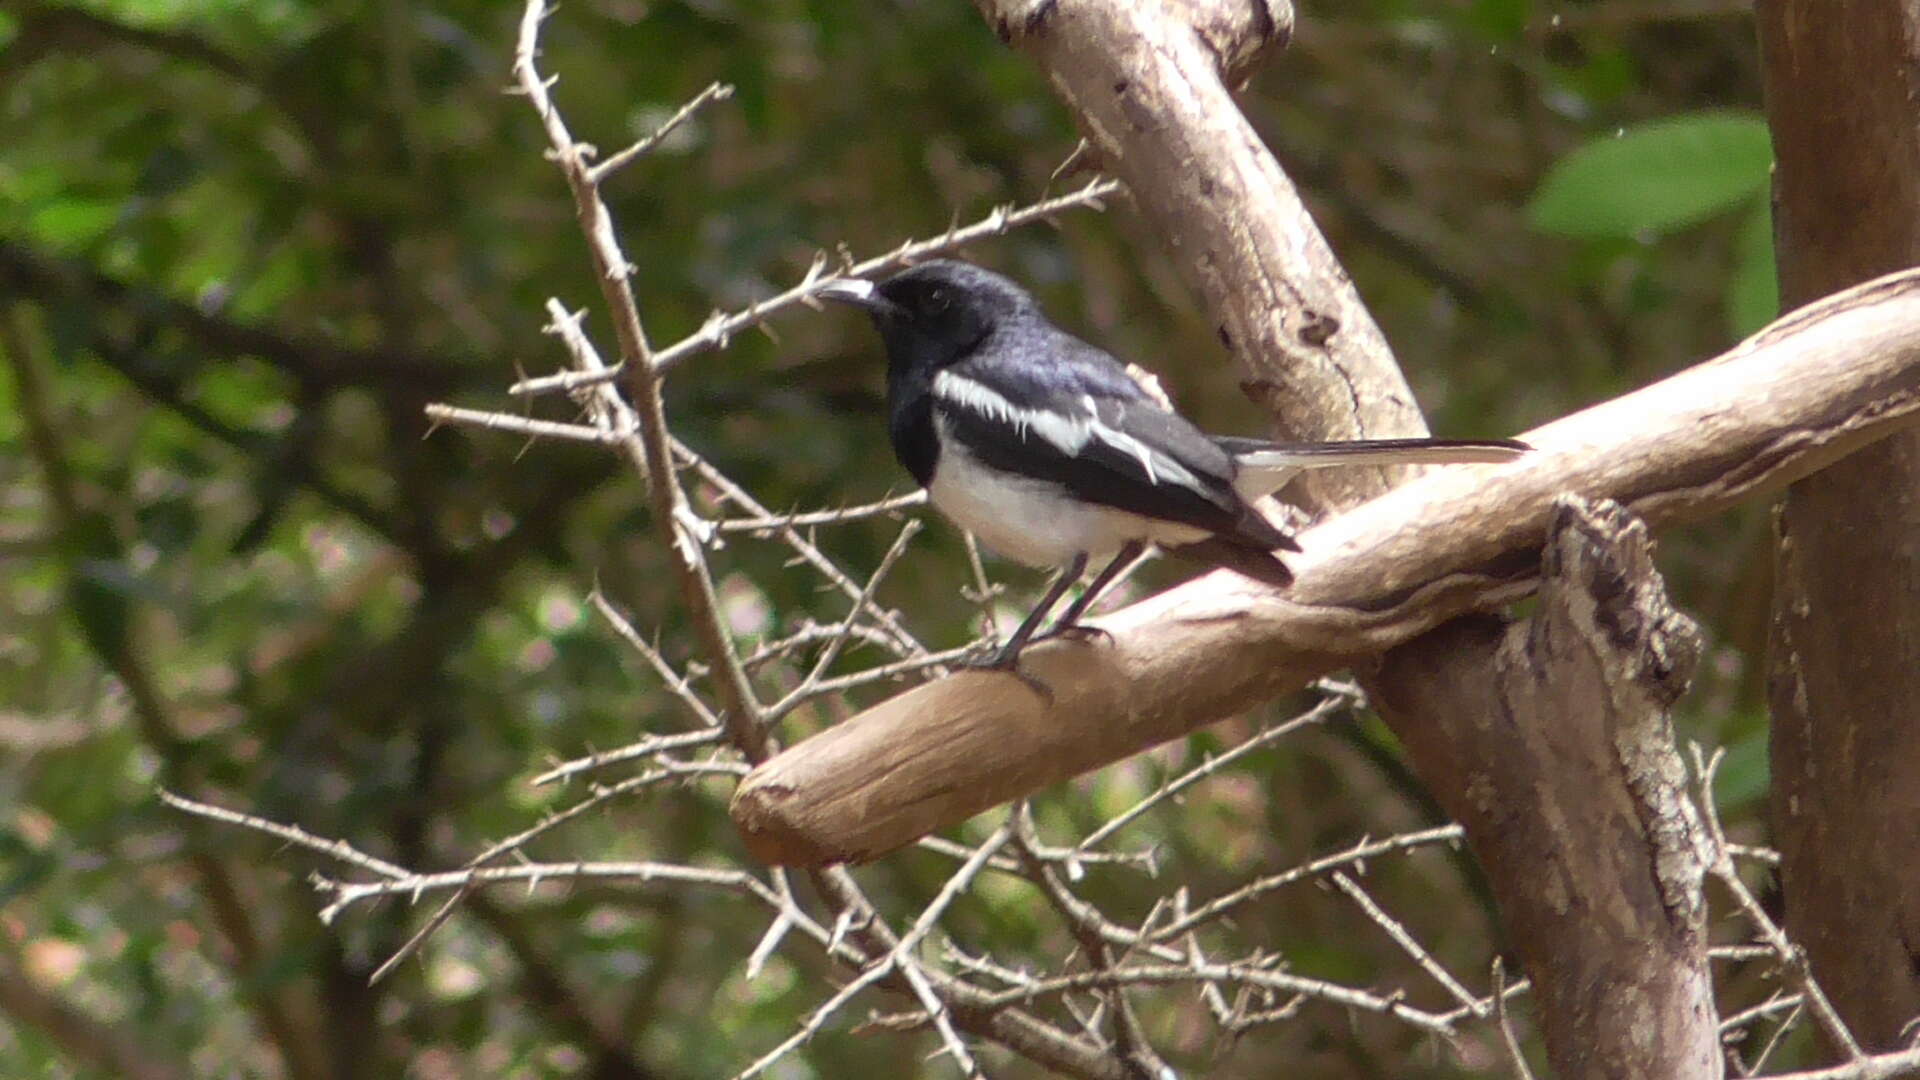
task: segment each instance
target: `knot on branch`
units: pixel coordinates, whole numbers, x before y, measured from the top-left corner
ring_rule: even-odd
[[[1216,56],[1224,79],[1232,87],[1244,82],[1267,56],[1285,48],[1290,41],[1294,24],[1294,13],[1291,0],[1191,0],[1174,6],[1185,11],[1192,25]]]
[[[1562,494],[1553,502],[1542,560],[1541,615],[1536,618],[1525,649],[1542,679],[1559,678],[1555,711],[1568,721],[1566,734],[1579,744],[1582,712],[1598,723],[1585,729],[1608,745],[1647,845],[1631,859],[1649,857],[1668,927],[1683,941],[1697,942],[1703,932],[1705,906],[1700,884],[1714,855],[1707,834],[1686,791],[1687,773],[1675,746],[1667,711],[1687,688],[1700,652],[1700,635],[1693,621],[1673,608],[1652,559],[1652,547],[1645,523],[1616,502]],[[1610,768],[1598,776],[1563,776],[1569,789],[1605,784]],[[1552,656],[1580,658],[1572,665],[1553,665]]]
[[[1244,81],[1269,53],[1287,46],[1295,23],[1292,0],[1173,0],[1165,4],[1142,7],[1126,6],[1130,18],[1161,20],[1190,28],[1213,54],[1224,82],[1234,86]],[[1003,43],[1018,45],[1051,34],[1058,23],[1075,19],[1086,8],[1104,9],[1090,13],[1105,22],[1113,13],[1105,0],[976,0]]]
[[[1587,596],[1591,605],[1584,622],[1635,668],[1636,679],[1665,709],[1687,690],[1699,657],[1700,639],[1696,623],[1673,607],[1652,559],[1652,545],[1645,523],[1613,500],[1590,500],[1574,495],[1563,495],[1554,500],[1542,562],[1543,590]]]

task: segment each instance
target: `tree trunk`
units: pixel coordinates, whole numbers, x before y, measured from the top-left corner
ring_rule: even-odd
[[[1773,811],[1789,935],[1805,947],[1815,974],[1864,1047],[1880,1050],[1902,1044],[1902,1030],[1920,1011],[1920,853],[1920,434],[1905,433],[1878,443],[1794,485],[1780,512],[1769,666],[1772,730]],[[1757,4],[1769,119],[1776,151],[1776,233],[1783,302],[1789,309],[1883,272],[1920,262],[1920,4],[1855,1],[1765,0]]]
[[[1537,1012],[1557,1074],[1563,1078],[1720,1077],[1721,1058],[1704,933],[1703,877],[1712,852],[1690,797],[1665,710],[1685,690],[1699,652],[1698,630],[1671,607],[1652,564],[1646,526],[1612,502],[1591,503],[1570,495],[1557,503],[1543,558],[1539,614],[1517,625],[1490,618],[1460,619],[1398,652],[1396,680],[1383,681],[1379,706],[1391,715],[1469,718],[1468,724],[1405,724],[1400,731],[1439,801],[1463,824],[1487,875],[1509,933],[1538,992]],[[1492,678],[1468,682],[1454,676],[1455,657],[1493,656]],[[1441,698],[1400,699],[1410,689]]]

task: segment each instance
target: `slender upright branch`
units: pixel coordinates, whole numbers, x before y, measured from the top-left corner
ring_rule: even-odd
[[[681,591],[708,660],[717,673],[717,687],[733,741],[752,762],[764,759],[768,750],[760,709],[728,636],[702,549],[703,539],[686,528],[687,501],[675,475],[661,394],[661,383],[631,285],[632,268],[618,242],[610,215],[588,162],[589,148],[573,139],[549,94],[549,82],[538,73],[536,62],[539,29],[546,12],[545,0],[528,0],[522,18],[513,68],[520,88],[531,101],[546,130],[554,158],[566,179],[614,325],[638,436],[624,443],[633,466],[647,479],[656,527],[667,537]]]

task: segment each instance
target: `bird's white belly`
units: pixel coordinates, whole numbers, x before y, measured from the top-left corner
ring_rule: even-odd
[[[1204,530],[1150,519],[1130,512],[1072,499],[1060,486],[993,469],[980,463],[954,439],[945,441],[929,491],[930,500],[944,514],[1002,556],[1036,567],[1060,566],[1083,553],[1095,561],[1110,557],[1131,540],[1177,546],[1206,537]]]

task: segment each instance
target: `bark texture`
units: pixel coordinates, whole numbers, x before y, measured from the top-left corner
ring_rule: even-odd
[[[1557,1073],[1564,1078],[1720,1077],[1717,1019],[1706,952],[1702,882],[1713,853],[1688,792],[1686,769],[1675,748],[1665,710],[1686,690],[1700,649],[1697,628],[1671,607],[1651,560],[1647,529],[1617,504],[1565,496],[1554,505],[1543,555],[1539,611],[1514,626],[1480,618],[1456,620],[1432,635],[1440,644],[1495,655],[1491,694],[1440,676],[1430,684],[1456,697],[1442,706],[1449,715],[1471,715],[1476,722],[1460,728],[1416,727],[1407,733],[1441,804],[1464,826],[1540,999],[1537,1011]],[[1409,713],[1432,702],[1383,702]]]
[[[1773,813],[1789,935],[1806,948],[1814,972],[1864,1047],[1881,1050],[1903,1045],[1902,1030],[1920,1011],[1920,840],[1920,435],[1908,432],[1876,444],[1792,486],[1779,515],[1769,681],[1772,715]],[[1776,231],[1783,303],[1790,308],[1882,273],[1920,262],[1920,3],[1765,0],[1757,5],[1769,117],[1776,153]]]

